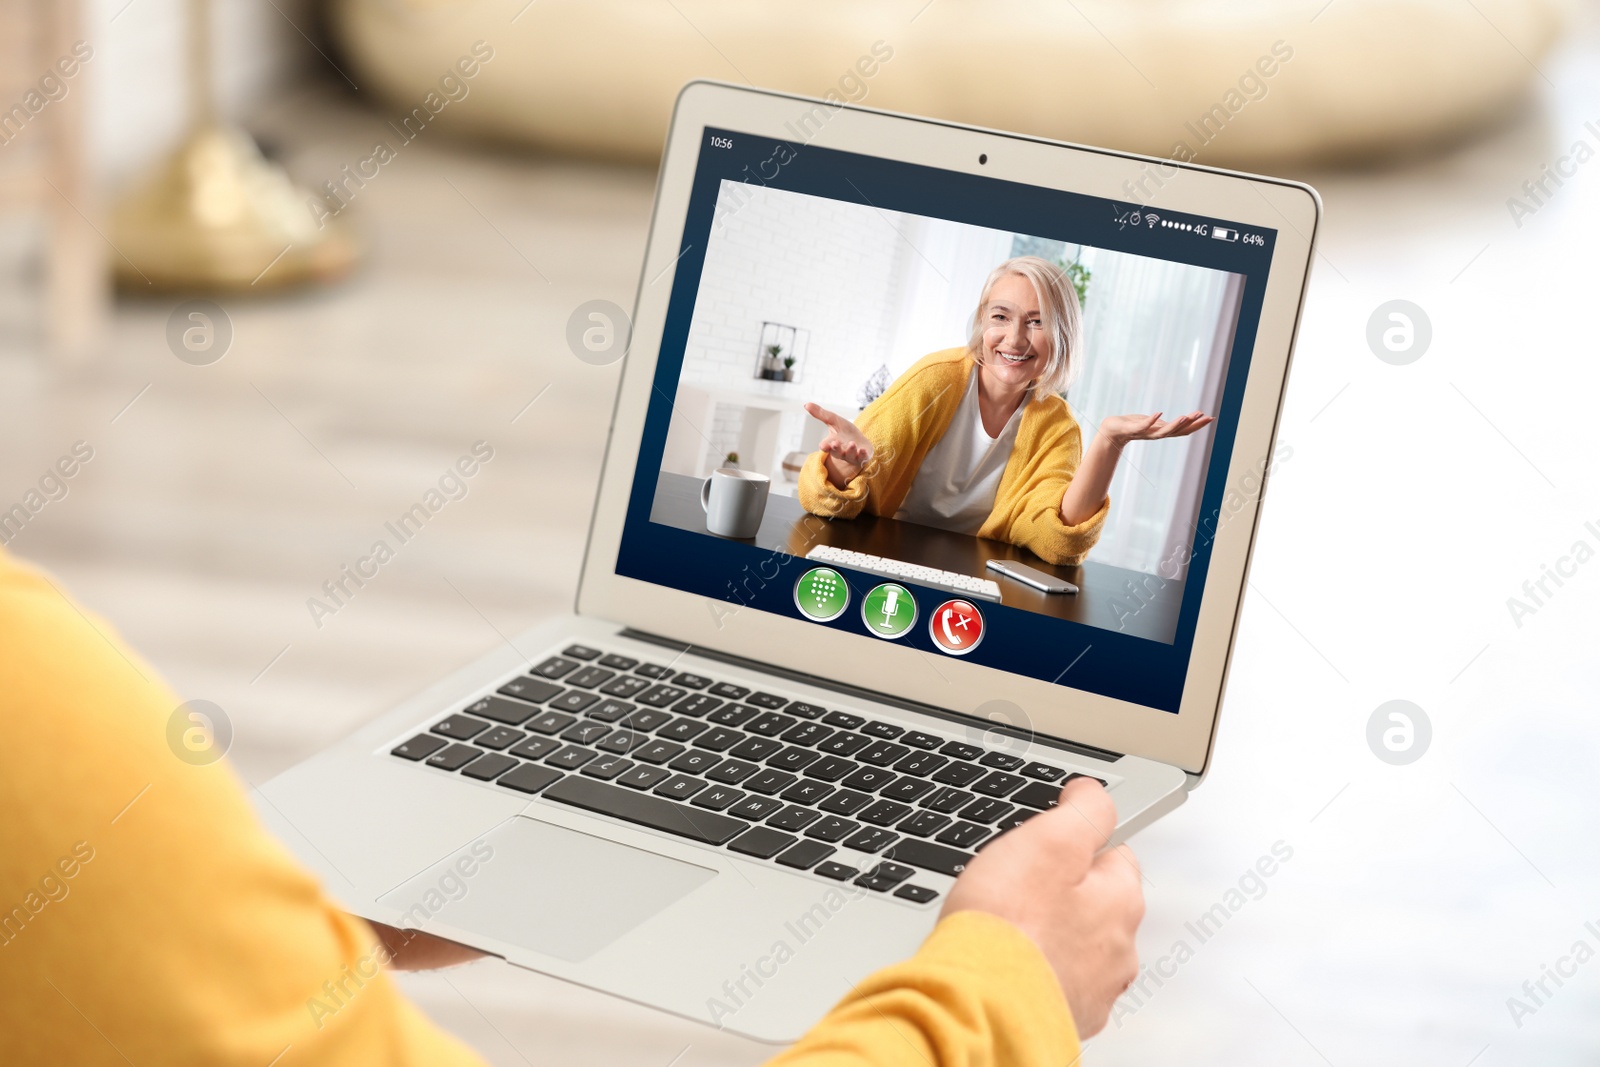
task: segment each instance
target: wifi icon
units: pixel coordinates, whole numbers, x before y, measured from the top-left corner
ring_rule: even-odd
[[[1158,224],[1159,218],[1154,214],[1147,214],[1146,218],[1149,228],[1153,228]]]

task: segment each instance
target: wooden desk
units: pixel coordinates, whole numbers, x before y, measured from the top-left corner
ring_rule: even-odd
[[[1048,564],[1023,547],[869,514],[850,520],[830,520],[807,514],[795,498],[771,493],[757,536],[742,543],[803,557],[816,545],[827,545],[997,581],[1004,605],[1167,643],[1173,641],[1185,583],[1091,561],[1073,568]],[[659,476],[650,521],[709,535],[699,497],[702,480],[664,472]],[[990,558],[1013,559],[1076,584],[1079,594],[1048,594],[985,569]],[[980,609],[994,602],[978,600]]]

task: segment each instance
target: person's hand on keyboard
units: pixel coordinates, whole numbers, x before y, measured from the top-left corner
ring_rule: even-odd
[[[1038,945],[1054,969],[1082,1038],[1103,1029],[1114,1001],[1139,974],[1134,936],[1145,910],[1137,861],[1126,844],[1096,855],[1116,826],[1115,806],[1103,788],[1091,778],[1075,778],[1064,788],[1060,805],[1027,820],[979,852],[949,892],[943,914],[969,909],[990,913],[1013,924]]]
[[[863,471],[872,458],[874,449],[872,443],[853,422],[814,403],[807,402],[804,406],[807,412],[829,428],[819,445],[819,450],[825,453],[824,465],[831,483],[837,488],[842,489]]]

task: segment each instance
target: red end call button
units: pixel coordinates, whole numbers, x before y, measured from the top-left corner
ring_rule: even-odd
[[[968,600],[953,599],[940,604],[930,618],[929,631],[932,641],[941,651],[953,655],[966,655],[979,645],[983,637],[984,623],[978,608]]]

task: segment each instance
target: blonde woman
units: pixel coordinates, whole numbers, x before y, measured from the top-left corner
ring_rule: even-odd
[[[1123,448],[1131,441],[1186,437],[1215,421],[1198,411],[1164,422],[1161,414],[1106,417],[1085,454],[1080,429],[1063,396],[1082,362],[1081,313],[1075,289],[1060,268],[1038,257],[1022,256],[1001,263],[985,281],[968,346],[931,353],[907,370],[853,422],[810,402],[805,409],[828,427],[818,451],[808,456],[799,480],[799,500],[811,514],[849,519],[867,512],[1017,544],[1053,564],[1080,564],[1098,539],[1109,509],[1108,489]]]

